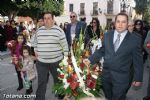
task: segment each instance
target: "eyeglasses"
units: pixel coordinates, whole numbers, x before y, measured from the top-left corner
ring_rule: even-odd
[[[77,16],[70,16],[70,18],[75,18]]]
[[[136,23],[138,24],[134,24],[137,25],[143,25],[140,23]]]
[[[142,23],[140,22],[138,22],[134,25],[142,25]]]

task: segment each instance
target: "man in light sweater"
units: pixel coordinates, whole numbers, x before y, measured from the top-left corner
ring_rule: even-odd
[[[59,63],[63,58],[64,56],[68,56],[68,46],[64,31],[59,27],[55,25],[54,24],[54,18],[52,13],[48,12],[44,14],[44,26],[40,27],[37,31],[35,39],[35,48],[34,46],[35,55],[37,59],[36,66],[37,66],[38,80],[38,87],[36,93],[36,99],[34,100],[45,100],[46,87],[48,78],[49,76],[49,71],[50,71],[53,77],[54,81],[54,83],[58,82],[58,78],[57,68],[59,67]]]

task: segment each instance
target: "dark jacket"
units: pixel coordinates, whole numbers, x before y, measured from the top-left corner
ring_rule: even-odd
[[[84,27],[85,27],[82,22],[80,22],[78,21],[76,26],[75,35],[76,33],[75,38],[79,39],[79,36],[82,28],[82,35],[84,32]],[[72,43],[71,36],[71,24],[69,24],[67,25],[66,34],[65,32],[67,40],[69,47],[70,47]]]

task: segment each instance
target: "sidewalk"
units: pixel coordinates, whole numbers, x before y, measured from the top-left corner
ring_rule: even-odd
[[[2,60],[10,54],[10,52],[7,48],[7,50],[2,52],[0,50],[0,62]]]

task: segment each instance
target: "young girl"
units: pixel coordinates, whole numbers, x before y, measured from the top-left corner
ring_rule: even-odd
[[[24,85],[26,89],[26,94],[31,94],[33,92],[32,87],[32,81],[36,76],[36,71],[34,65],[34,60],[32,56],[30,47],[28,46],[23,46],[23,50],[22,48],[23,52],[23,57],[22,61],[23,67],[21,70],[22,72],[22,76],[24,83]]]
[[[24,34],[19,34],[18,33],[17,38],[16,40],[12,40],[7,43],[7,47],[10,49],[12,58],[12,62],[15,66],[15,68],[18,78],[19,88],[18,86],[17,91],[21,90],[23,87],[23,81],[21,77],[21,73],[20,72],[22,67],[21,60],[22,52],[21,54],[22,48],[22,47],[25,43],[25,39],[23,35]]]

